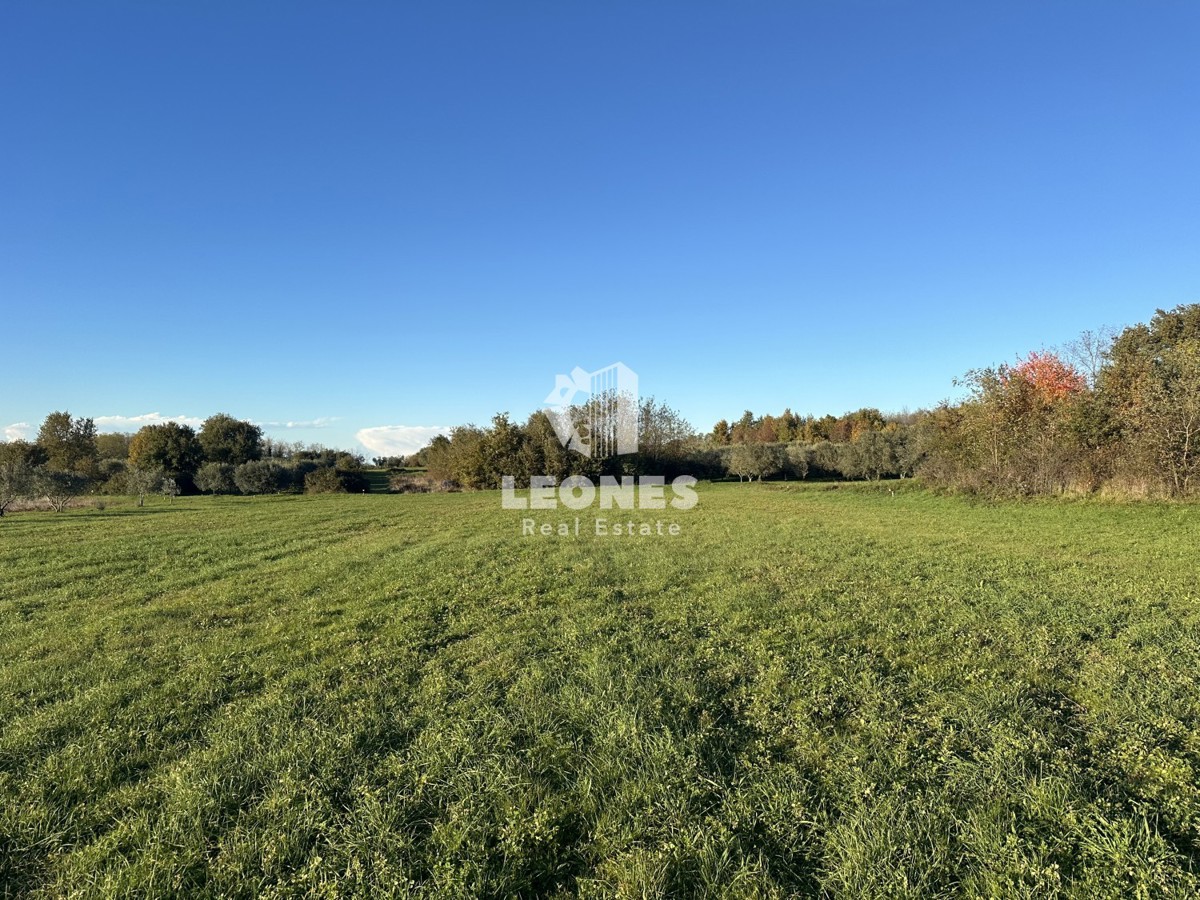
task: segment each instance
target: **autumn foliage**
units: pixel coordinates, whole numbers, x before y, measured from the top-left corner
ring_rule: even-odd
[[[1002,366],[999,373],[1001,385],[1006,388],[1020,386],[1028,389],[1034,397],[1048,406],[1064,399],[1081,394],[1087,387],[1086,379],[1071,365],[1052,352],[1034,351],[1014,366]]]

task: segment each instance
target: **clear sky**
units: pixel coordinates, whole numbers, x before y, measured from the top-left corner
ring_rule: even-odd
[[[276,437],[373,451],[401,450],[425,428],[486,419],[501,409],[522,418],[542,404],[558,373],[623,361],[639,373],[642,391],[669,402],[701,429],[742,411],[836,413],[866,405],[892,410],[930,405],[955,394],[955,376],[1069,339],[1085,328],[1145,321],[1156,308],[1200,301],[1200,3],[1182,2],[624,2],[7,2],[0,4],[0,421],[11,437],[57,408],[93,417],[107,430],[132,430],[157,415],[200,419],[219,410],[262,423]]]

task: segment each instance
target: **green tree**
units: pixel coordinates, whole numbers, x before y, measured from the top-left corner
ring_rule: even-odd
[[[524,479],[534,475],[543,475],[552,477],[559,481],[571,474],[571,452],[564,448],[548,416],[541,410],[530,415],[523,429],[524,437],[521,447],[518,471],[510,473],[519,479]]]
[[[733,444],[726,456],[726,468],[728,473],[737,476],[741,482],[747,479],[753,480],[755,464],[749,445],[743,443]]]
[[[744,478],[752,481],[756,476],[760,482],[764,479],[781,471],[787,461],[783,449],[777,445],[759,444],[736,444],[730,451],[727,465],[728,473],[738,475],[740,481]]]
[[[1162,351],[1139,380],[1135,390],[1131,415],[1138,445],[1148,457],[1169,493],[1183,495],[1190,493],[1200,481],[1200,406],[1200,339],[1188,339]]]
[[[878,481],[883,475],[895,475],[898,470],[898,461],[894,444],[888,435],[881,431],[872,430],[863,432],[852,442],[856,451],[857,474]]]
[[[790,408],[786,408],[781,416],[775,421],[776,431],[774,440],[784,444],[800,439],[801,423],[800,419]]]
[[[42,452],[36,445],[23,441],[0,443],[0,516],[4,515],[6,511],[15,501],[28,498],[34,495],[34,474],[37,466],[44,461]]]
[[[939,410],[936,421],[940,423],[937,437],[927,445],[928,457],[921,470],[933,479],[961,488],[995,494],[1038,494],[1064,491],[1074,480],[1086,481],[1086,465],[1080,460],[1084,453],[1077,441],[1080,403],[1086,403],[1089,393],[1085,377],[1054,353],[1034,352],[1015,365],[971,371],[964,381],[971,391],[969,398],[955,409]]]
[[[839,445],[827,440],[822,440],[811,447],[811,454],[809,460],[810,470],[815,470],[821,475],[827,477],[841,474],[841,461],[839,457]]]
[[[1107,359],[1100,371],[1097,380],[1098,387],[1115,407],[1125,413],[1131,408],[1146,376],[1163,353],[1185,341],[1200,339],[1200,304],[1180,305],[1169,311],[1158,309],[1148,324],[1138,324],[1124,329],[1113,342],[1106,355]]]
[[[124,477],[125,489],[128,494],[136,498],[138,507],[144,506],[144,499],[147,494],[158,490],[166,476],[162,467],[151,465],[144,466],[130,465],[126,470]]]
[[[123,462],[128,458],[132,435],[127,433],[105,433],[96,435],[95,440],[99,460],[119,460]]]
[[[56,411],[47,416],[39,430],[37,443],[45,453],[45,466],[51,471],[79,473],[89,477],[94,474],[97,460],[96,431],[93,420],[89,418],[74,418],[67,411]]]
[[[235,466],[246,462],[260,459],[262,455],[262,429],[247,421],[237,419],[225,413],[218,413],[205,420],[198,434],[198,440],[205,460],[210,462],[227,463]]]
[[[228,463],[214,462],[207,462],[199,467],[194,478],[195,485],[198,490],[212,494],[230,494],[236,492],[236,486],[234,482],[234,466]]]
[[[194,430],[189,426],[173,422],[144,426],[133,437],[130,444],[129,461],[132,466],[144,469],[162,468],[165,476],[190,484],[202,460],[202,450]]]
[[[43,466],[34,473],[34,490],[36,495],[44,497],[56,512],[62,512],[69,502],[85,492],[89,483],[88,477],[78,472],[58,470]]]
[[[450,438],[440,434],[435,436],[427,447],[420,451],[418,455],[423,457],[427,473],[433,481],[451,481],[454,476],[454,450]]]
[[[792,477],[803,479],[807,476],[812,452],[811,448],[798,444],[788,444],[785,451],[786,461],[785,472]]]
[[[641,471],[652,474],[666,474],[679,468],[687,445],[695,436],[695,430],[680,413],[665,403],[651,397],[642,399],[639,410],[638,454]]]
[[[243,463],[234,469],[234,480],[238,489],[245,494],[257,494],[276,493],[287,489],[290,485],[291,479],[290,474],[284,466],[275,460],[259,460]]]

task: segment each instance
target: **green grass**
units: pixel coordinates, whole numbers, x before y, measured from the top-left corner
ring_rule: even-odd
[[[184,499],[61,514],[23,514],[0,521],[0,896],[480,896],[1191,897],[1200,893],[1200,551],[1200,510],[1178,505],[1059,503],[985,505],[913,491],[734,484],[704,487],[696,510],[632,515],[681,522],[678,539],[521,538],[518,512],[501,511],[498,494]]]
[[[370,493],[387,493],[389,490],[391,473],[387,469],[373,468],[363,468],[362,473],[368,484],[368,489]]]

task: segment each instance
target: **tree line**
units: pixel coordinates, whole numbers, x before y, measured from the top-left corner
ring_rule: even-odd
[[[55,411],[46,417],[34,442],[19,440],[0,444],[0,515],[19,500],[43,500],[60,512],[73,499],[86,492],[135,495],[140,507],[149,493],[161,493],[173,497],[181,493],[258,494],[290,491],[321,492],[357,492],[367,489],[362,457],[342,451],[283,444],[267,439],[257,425],[222,413],[207,418],[198,431],[189,425],[172,422],[148,425],[133,434],[99,434],[92,418],[74,417],[67,411]]]
[[[566,450],[549,412],[538,410],[521,423],[501,412],[486,426],[462,425],[409,457],[377,458],[377,465],[419,467],[425,474],[394,473],[393,490],[497,488],[505,475],[525,482],[530,476],[676,475],[747,480],[774,478],[884,479],[917,476],[935,487],[994,495],[1030,495],[1109,490],[1127,494],[1185,497],[1200,493],[1200,303],[1157,311],[1150,321],[1115,332],[1087,332],[1060,351],[1034,351],[1012,363],[969,371],[960,381],[965,398],[913,413],[887,414],[868,407],[838,416],[762,415],[747,411],[733,423],[723,420],[701,435],[674,409],[650,397],[638,405],[639,452],[601,459]],[[0,516],[15,500],[38,497],[59,509],[81,492],[130,493],[141,499],[150,491],[260,494],[283,491],[365,491],[362,457],[339,451],[280,444],[265,438],[257,426],[224,414],[212,415],[199,430],[172,422],[145,426],[135,434],[97,434],[93,421],[57,411],[46,418],[35,441],[0,444]],[[603,398],[567,411],[576,427],[586,429]]]
[[[787,471],[789,459],[807,460],[810,472],[852,478],[902,477],[917,474],[933,486],[990,495],[1038,495],[1107,490],[1123,494],[1186,497],[1200,492],[1200,303],[1157,311],[1150,321],[1117,331],[1088,331],[1059,351],[1033,351],[1013,363],[969,371],[958,383],[967,390],[964,399],[912,414],[888,415],[867,408],[839,417],[799,417],[786,410],[779,416],[756,417],[748,411],[732,425],[724,419],[715,425],[708,439],[718,447],[731,447],[729,473],[761,477]]]
[[[639,453],[596,460],[565,450],[546,412],[536,412],[521,424],[500,413],[487,427],[460,426],[402,462],[427,468],[430,480],[445,487],[495,488],[504,474],[523,480],[530,476],[689,474],[701,478],[736,477],[740,480],[775,478],[883,479],[917,476],[935,487],[993,495],[1029,495],[1110,490],[1126,494],[1188,496],[1200,492],[1200,303],[1157,311],[1151,321],[1116,332],[1087,332],[1060,351],[1034,351],[1012,363],[970,371],[958,382],[967,392],[963,399],[912,413],[888,414],[868,407],[838,416],[803,416],[791,412],[759,416],[746,410],[737,421],[720,420],[707,434],[697,434],[675,410],[652,399],[641,403]],[[576,420],[587,422],[587,406],[574,409]]]
[[[938,485],[991,494],[1045,494],[1106,489],[1126,494],[1190,497],[1200,491],[1200,303],[1157,311],[1149,323],[1134,325],[1114,334],[1088,332],[1060,353],[1035,352],[1014,364],[972,371],[962,380],[969,394],[961,403],[943,405],[921,416],[917,424],[923,457],[922,474]]]

